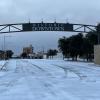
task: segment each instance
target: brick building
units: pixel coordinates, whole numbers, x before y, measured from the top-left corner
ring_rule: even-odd
[[[26,55],[33,54],[33,46],[31,45],[28,47],[24,47],[23,49],[23,53],[24,53],[28,54]]]

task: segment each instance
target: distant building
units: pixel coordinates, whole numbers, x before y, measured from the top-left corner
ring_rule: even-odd
[[[27,56],[27,58],[33,59],[35,55],[33,46],[31,45],[28,47],[24,47],[23,50],[23,54],[24,52]]]
[[[32,45],[28,46],[30,47],[24,47],[23,50],[22,54],[25,53],[26,57],[26,58],[31,59],[46,59],[47,58],[47,54],[45,53],[44,52],[44,51],[37,52],[36,54],[34,51],[34,49]]]
[[[31,45],[28,47],[24,47],[23,49],[23,53],[24,53],[28,54],[26,55],[33,54],[33,46]]]

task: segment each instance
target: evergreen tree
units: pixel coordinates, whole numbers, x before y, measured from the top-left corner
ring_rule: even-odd
[[[12,50],[7,50],[6,53],[6,57],[8,58],[12,58],[13,53],[14,54]]]
[[[95,30],[94,32],[90,32],[84,36],[82,36],[84,35],[80,33],[76,35],[74,35],[68,38],[64,37],[59,39],[58,44],[58,46],[64,57],[69,57],[69,55],[72,59],[73,60],[77,60],[78,56],[82,58],[86,58],[88,62],[89,61],[92,61],[93,57],[94,45],[98,43],[98,38],[97,33]]]
[[[47,56],[53,59],[53,56],[57,55],[57,53],[58,51],[54,49],[55,50],[51,49],[47,51]]]

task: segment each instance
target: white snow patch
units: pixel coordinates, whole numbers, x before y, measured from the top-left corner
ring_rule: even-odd
[[[24,100],[100,100],[100,67],[92,63],[76,62],[72,62],[60,60],[30,60],[26,59],[22,60],[18,59],[20,60],[9,60],[6,66],[7,70],[5,71],[1,70],[0,73],[0,100],[19,100],[17,99]],[[0,65],[2,65],[6,62],[4,61],[0,61]]]

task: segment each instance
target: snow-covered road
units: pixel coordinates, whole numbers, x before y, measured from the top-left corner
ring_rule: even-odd
[[[0,100],[19,100],[17,99],[24,100],[100,100],[100,67],[92,63],[88,63],[78,62],[80,63],[75,62],[71,62],[60,60],[30,60],[24,59],[26,60],[12,60],[6,61],[6,65],[5,63],[1,61],[0,63],[0,67],[4,65],[3,69],[0,72]]]

